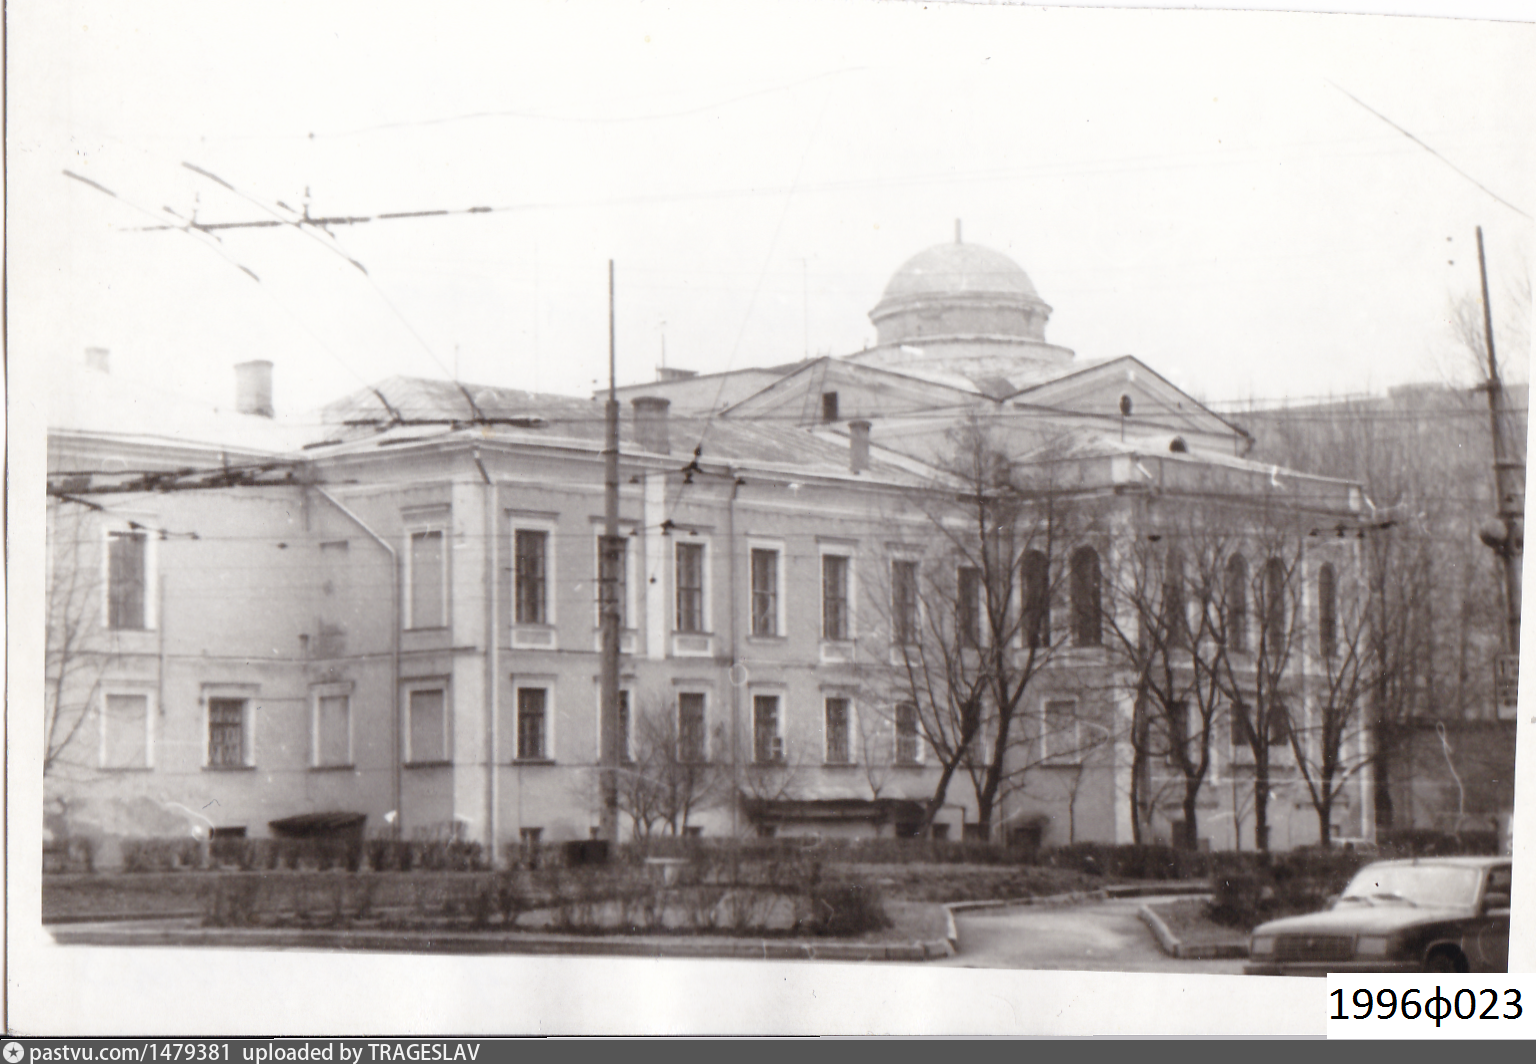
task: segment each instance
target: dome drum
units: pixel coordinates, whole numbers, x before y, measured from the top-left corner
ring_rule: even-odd
[[[976,293],[932,297],[917,296],[884,300],[870,312],[870,318],[877,328],[878,342],[883,345],[942,337],[988,335],[1045,341],[1045,325],[1052,309],[1038,299],[1030,300],[995,293]]]

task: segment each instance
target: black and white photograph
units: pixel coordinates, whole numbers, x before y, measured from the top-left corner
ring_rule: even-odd
[[[1536,160],[1536,24],[1504,5],[1285,12],[969,3],[224,3],[27,0],[7,7],[8,696],[7,1031],[35,1035],[1272,1035],[1321,1034],[1327,973],[1504,973],[1536,965],[1529,773],[1532,720],[1517,741]]]

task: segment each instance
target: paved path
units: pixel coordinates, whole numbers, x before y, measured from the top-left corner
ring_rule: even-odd
[[[959,956],[929,963],[965,967],[1044,969],[1092,971],[1148,971],[1240,974],[1243,960],[1177,960],[1161,952],[1150,930],[1136,916],[1140,905],[1166,899],[1143,897],[1088,902],[1067,906],[1023,906],[958,913]]]

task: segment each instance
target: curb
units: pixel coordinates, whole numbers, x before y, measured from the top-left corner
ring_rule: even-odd
[[[761,939],[730,942],[698,942],[685,940],[639,940],[614,937],[562,937],[520,934],[494,935],[458,932],[445,933],[274,929],[270,930],[161,926],[124,927],[122,922],[58,925],[49,930],[60,945],[299,949],[356,951],[427,952],[457,954],[583,955],[781,960],[880,961],[918,962],[954,955],[953,942],[946,939],[900,943],[820,943]]]
[[[1247,958],[1249,954],[1246,944],[1226,943],[1186,944],[1176,936],[1161,917],[1148,904],[1138,907],[1138,917],[1149,927],[1162,950],[1171,957],[1179,959],[1218,959]]]

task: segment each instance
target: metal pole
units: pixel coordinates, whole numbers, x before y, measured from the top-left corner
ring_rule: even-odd
[[[619,705],[619,640],[620,616],[618,590],[620,569],[623,563],[625,544],[619,533],[619,409],[616,393],[616,357],[614,299],[614,262],[609,260],[609,394],[606,406],[606,431],[604,453],[604,494],[605,512],[604,535],[601,553],[600,594],[602,648],[601,661],[601,837],[615,845],[619,840],[618,787],[617,773],[623,751]]]
[[[1476,229],[1488,378],[1487,382],[1492,440],[1497,514],[1504,526],[1505,533],[1503,543],[1494,547],[1504,566],[1507,618],[1507,651],[1518,654],[1521,605],[1521,572],[1523,500],[1520,496],[1519,478],[1513,475],[1523,471],[1523,463],[1510,461],[1505,454],[1502,409],[1503,392],[1495,351],[1482,231],[1480,226]]]

